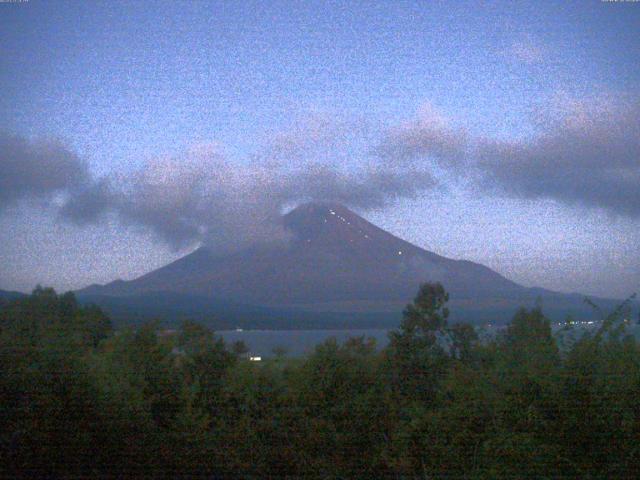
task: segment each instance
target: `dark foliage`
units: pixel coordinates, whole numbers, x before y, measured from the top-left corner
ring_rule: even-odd
[[[174,335],[165,335],[154,322],[135,329],[113,331],[109,320],[97,307],[80,307],[72,294],[57,295],[53,290],[38,288],[30,296],[9,301],[0,306],[0,474],[4,478],[346,478],[640,478],[640,344],[625,331],[625,305],[606,317],[592,332],[578,335],[568,325],[558,340],[541,310],[520,310],[502,333],[481,341],[473,327],[465,324],[448,325],[447,294],[440,284],[425,284],[405,311],[401,327],[390,334],[390,346],[380,351],[371,339],[354,338],[342,344],[329,339],[306,358],[289,358],[282,349],[273,359],[258,363],[247,360],[245,344],[227,345],[208,328],[186,321]]]

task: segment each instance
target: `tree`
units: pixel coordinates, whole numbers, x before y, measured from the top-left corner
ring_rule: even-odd
[[[278,360],[281,360],[287,355],[288,351],[286,347],[281,346],[277,346],[272,349],[272,352]]]
[[[381,373],[380,358],[376,351],[374,339],[356,337],[348,340],[341,346],[333,337],[320,344],[304,363],[294,378],[295,403],[300,410],[299,420],[303,429],[298,450],[299,462],[307,467],[301,474],[318,477],[359,478],[382,476],[387,473],[384,466],[383,452],[390,429],[389,422],[391,418],[387,409],[388,387]]]
[[[426,283],[421,285],[418,293],[413,302],[405,308],[399,331],[390,332],[390,343],[388,349],[393,386],[406,401],[432,402],[438,381],[442,376],[448,361],[448,354],[441,344],[440,339],[446,334],[447,320],[449,312],[446,306],[449,296],[440,283]]]
[[[232,352],[238,357],[244,357],[249,351],[249,350],[245,342],[241,340],[236,340],[232,345]]]
[[[58,296],[53,289],[37,287],[31,296],[17,299],[5,305],[0,312],[0,426],[0,465],[13,466],[15,470],[7,473],[12,477],[34,474],[54,477],[87,475],[90,470],[88,459],[95,457],[95,439],[99,438],[102,430],[97,407],[97,396],[90,379],[86,359],[100,339],[105,338],[110,331],[110,321],[97,308],[81,308],[72,293]]]
[[[406,307],[403,313],[403,320],[400,326],[400,333],[392,332],[392,341],[400,337],[415,342],[420,341],[424,344],[429,346],[435,343],[436,339],[436,334],[443,331],[447,325],[447,319],[449,315],[449,309],[445,306],[449,299],[449,294],[445,291],[443,285],[439,283],[425,283],[420,286],[419,291],[413,302]]]

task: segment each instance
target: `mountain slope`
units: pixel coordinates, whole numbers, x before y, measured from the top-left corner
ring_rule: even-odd
[[[221,298],[263,305],[309,305],[342,302],[405,302],[415,291],[419,283],[428,280],[441,281],[454,296],[469,298],[516,290],[520,287],[484,266],[470,262],[452,260],[421,249],[382,230],[345,208],[337,205],[306,204],[285,215],[282,220],[292,237],[286,245],[246,249],[230,255],[218,256],[204,247],[168,265],[129,282],[117,281],[102,287],[94,286],[82,292],[106,295],[127,295],[156,291],[169,291]]]
[[[9,301],[14,300],[18,298],[24,297],[26,294],[20,292],[14,291],[10,291],[0,290],[0,301]]]
[[[290,234],[289,242],[276,245],[253,247],[222,255],[203,247],[170,264],[131,281],[118,281],[102,286],[94,285],[78,292],[82,296],[132,296],[161,291],[261,306],[321,312],[400,312],[405,304],[412,299],[420,283],[427,281],[440,281],[450,293],[452,310],[456,308],[485,317],[481,312],[494,316],[508,310],[510,316],[519,305],[530,306],[538,296],[542,296],[548,310],[565,313],[567,304],[573,307],[568,313],[583,315],[585,310],[581,297],[522,287],[484,266],[473,262],[449,259],[417,247],[379,228],[341,205],[311,203],[300,206],[282,217],[283,225]]]

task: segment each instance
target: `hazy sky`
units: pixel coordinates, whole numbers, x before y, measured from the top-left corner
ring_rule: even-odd
[[[479,261],[523,285],[622,297],[640,288],[640,3],[591,1],[507,2],[185,2],[29,2],[0,4],[0,289],[30,290],[37,282],[63,290],[121,278],[129,279],[160,266],[203,243],[221,251],[278,237],[275,218],[285,209],[306,200],[340,201],[395,234],[442,255]]]

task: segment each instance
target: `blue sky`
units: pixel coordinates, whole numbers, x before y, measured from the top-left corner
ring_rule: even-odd
[[[271,155],[282,139],[305,146],[284,160],[289,184],[291,164],[313,162],[312,172],[327,165],[351,179],[369,164],[396,173],[409,147],[411,167],[429,171],[437,180],[435,189],[412,183],[413,195],[390,194],[384,201],[355,199],[352,205],[367,218],[417,244],[445,255],[479,261],[524,284],[592,294],[623,296],[640,289],[640,209],[629,195],[613,198],[607,193],[619,187],[640,190],[634,136],[637,131],[636,105],[640,83],[640,4],[627,2],[107,2],[29,2],[0,5],[0,131],[28,142],[54,141],[87,165],[93,179],[109,178],[113,189],[166,157],[179,166],[186,163],[194,146],[213,145],[229,170],[250,169]],[[46,195],[21,193],[0,203],[0,288],[27,290],[38,282],[64,289],[138,275],[193,249],[201,239],[178,243],[161,225],[163,212],[140,211],[131,198],[92,220],[65,222],[56,210],[70,186],[55,184]],[[618,179],[593,196],[562,181],[529,181],[557,158],[564,168],[548,169],[548,176],[583,175],[566,158],[578,165],[591,144],[608,153],[611,145],[626,145],[619,161],[606,154],[588,161],[608,180],[612,171],[600,172],[597,166],[616,162]],[[216,218],[188,217],[198,231],[220,229],[222,236],[231,236],[242,228],[221,229]],[[432,143],[442,137],[456,145],[456,155],[443,155]],[[518,153],[534,175],[500,155],[507,148]],[[392,147],[383,164],[371,152],[391,138]],[[632,126],[609,139],[606,132],[623,121]],[[577,123],[585,116],[612,119],[610,124]],[[568,134],[566,151],[546,138]],[[320,189],[314,200],[337,195]],[[296,196],[289,190],[281,196],[291,202]],[[592,184],[579,180],[585,190]]]

